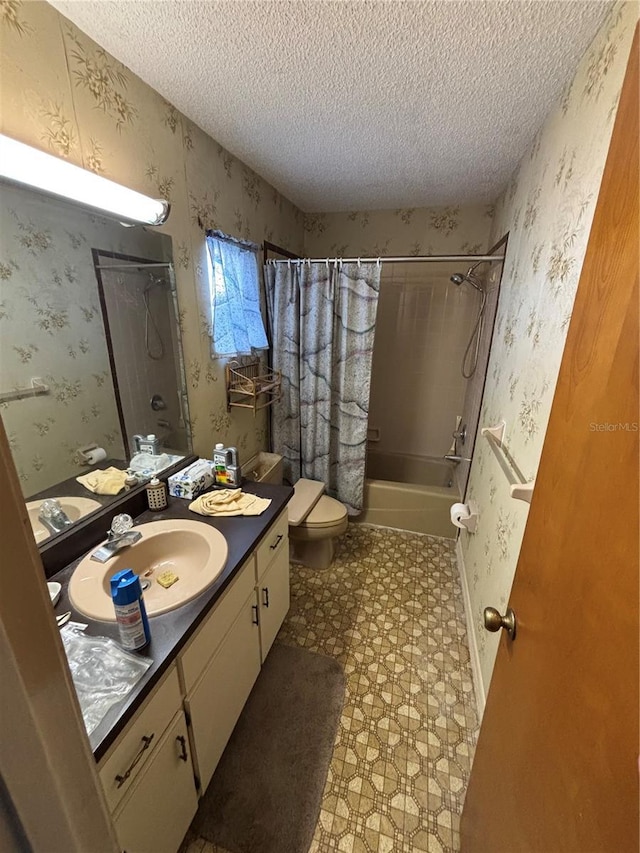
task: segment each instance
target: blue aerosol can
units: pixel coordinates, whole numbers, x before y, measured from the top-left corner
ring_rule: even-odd
[[[140,582],[138,577],[132,569],[128,568],[118,572],[110,579],[111,595],[113,602],[122,645],[125,649],[133,651],[144,648],[150,642],[150,631]]]

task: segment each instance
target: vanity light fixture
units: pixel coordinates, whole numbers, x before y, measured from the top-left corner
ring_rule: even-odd
[[[57,157],[0,134],[0,178],[26,185],[38,190],[79,203],[115,216],[123,221],[158,226],[167,220],[170,210],[169,201],[151,198]]]

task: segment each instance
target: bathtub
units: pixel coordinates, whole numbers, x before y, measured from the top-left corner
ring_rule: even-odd
[[[457,531],[450,521],[450,506],[461,499],[454,482],[452,467],[445,461],[434,457],[422,457],[368,450],[364,493],[364,507],[362,513],[352,518],[353,522],[379,525],[454,539]]]

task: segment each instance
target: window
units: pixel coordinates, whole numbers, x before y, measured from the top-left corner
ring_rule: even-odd
[[[224,356],[250,354],[257,349],[266,349],[268,344],[260,308],[257,256],[258,248],[255,244],[236,240],[217,231],[209,231],[206,238],[210,262],[210,292],[212,319],[213,356]]]

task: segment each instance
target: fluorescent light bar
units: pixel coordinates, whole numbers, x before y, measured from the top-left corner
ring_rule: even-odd
[[[169,216],[170,205],[167,201],[153,199],[59,158],[0,134],[0,177],[106,212],[126,221],[155,225],[163,224]]]

